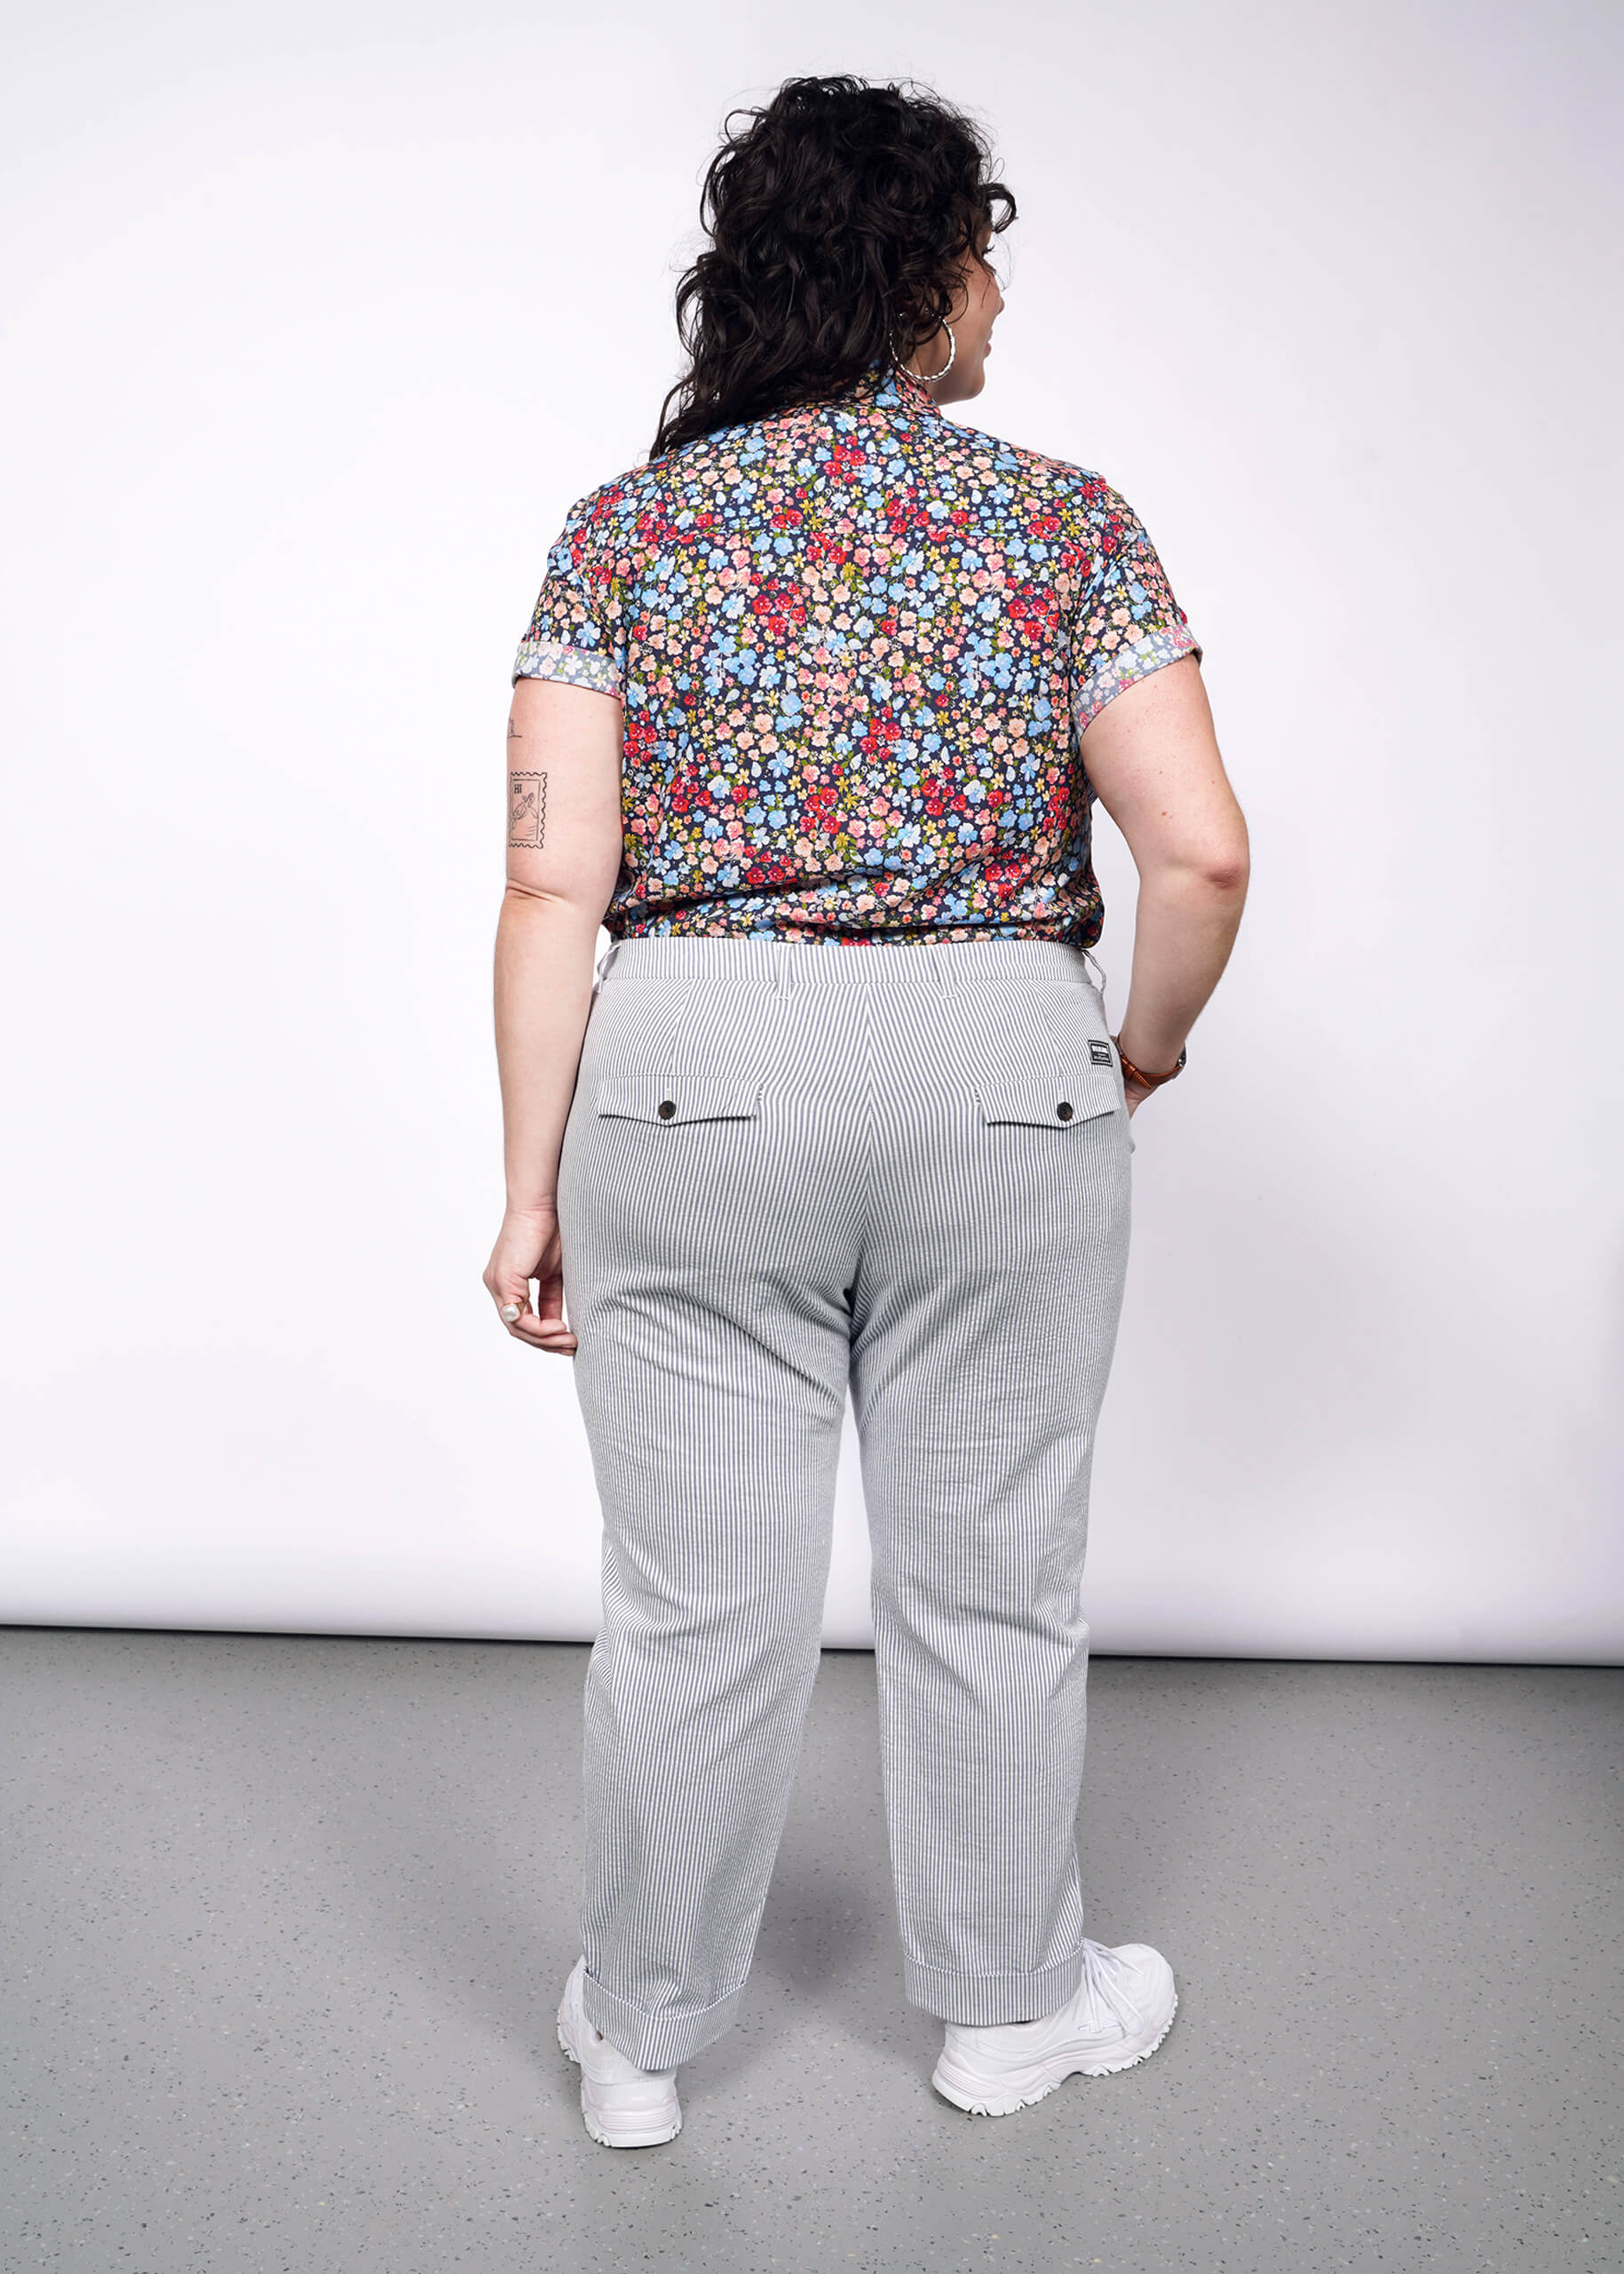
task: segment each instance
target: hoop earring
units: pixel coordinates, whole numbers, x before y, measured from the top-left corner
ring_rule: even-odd
[[[931,385],[938,384],[951,369],[956,355],[956,337],[951,325],[944,319],[940,327],[947,332],[950,344],[949,358],[939,372],[928,375],[913,370],[908,363],[901,362],[900,367],[910,376]]]

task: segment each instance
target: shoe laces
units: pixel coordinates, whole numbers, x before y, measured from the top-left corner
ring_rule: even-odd
[[[1129,1986],[1133,1975],[1132,1962],[1121,1957],[1114,1949],[1085,1937],[1083,1944],[1084,1969],[1081,1987],[1086,1993],[1089,2010],[1096,2016],[1106,2012],[1117,2022],[1124,2036],[1131,2035],[1141,2024],[1143,2019]]]

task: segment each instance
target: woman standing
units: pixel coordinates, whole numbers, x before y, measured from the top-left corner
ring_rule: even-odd
[[[1103,477],[945,419],[942,406],[978,395],[1002,297],[991,255],[1015,208],[971,123],[931,97],[841,78],[790,81],[723,143],[704,186],[709,243],[677,291],[689,373],[669,397],[649,462],[592,491],[568,513],[518,658],[508,745],[511,825],[495,979],[509,1207],[484,1280],[513,1338],[572,1358],[604,1513],[604,1622],[587,1674],[583,1945],[558,2012],[592,2137],[619,2147],[669,2140],[681,2126],[676,2072],[733,2021],[750,1962],[817,1669],[844,1405],[852,1394],[869,1524],[884,1792],[907,1996],[947,2024],[933,2083],[960,2108],[1000,2114],[1154,2050],[1177,2002],[1165,1958],[1086,1938],[1074,1829],[1083,1766],[1089,1628],[1081,1612],[1090,1458],[1118,1322],[1129,1239],[1132,1113],[1184,1066],[1185,1037],[1226,963],[1247,887],[1247,833],[1219,757],[1192,634],[1142,523]],[[1122,828],[1141,874],[1130,996],[1113,1040],[1088,956],[1104,920],[1089,849],[1095,796]]]

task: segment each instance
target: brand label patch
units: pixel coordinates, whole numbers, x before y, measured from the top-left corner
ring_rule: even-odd
[[[1097,1066],[1110,1066],[1113,1062],[1112,1050],[1108,1042],[1091,1039],[1089,1047],[1091,1064]]]

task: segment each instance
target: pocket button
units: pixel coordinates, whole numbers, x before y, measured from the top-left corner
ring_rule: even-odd
[[[1061,1101],[1056,1107],[1057,1116],[1062,1121],[1068,1121],[1073,1117],[1073,1108],[1070,1101]]]
[[[669,1120],[676,1113],[677,1108],[675,1102],[668,1098],[660,1102],[657,1108],[657,1113],[660,1118]]]

